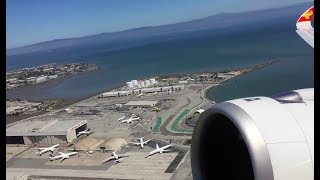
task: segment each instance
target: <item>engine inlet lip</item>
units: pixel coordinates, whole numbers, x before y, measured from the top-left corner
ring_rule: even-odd
[[[241,108],[233,103],[228,102],[224,102],[214,105],[201,114],[195,128],[193,132],[191,148],[191,157],[192,171],[194,179],[203,179],[199,173],[200,172],[199,159],[195,158],[199,152],[199,148],[201,140],[200,132],[206,125],[206,120],[210,120],[211,116],[217,113],[221,114],[227,117],[236,126],[240,133],[243,137],[249,153],[254,174],[254,180],[274,180],[272,165],[268,150],[263,138],[253,119]]]

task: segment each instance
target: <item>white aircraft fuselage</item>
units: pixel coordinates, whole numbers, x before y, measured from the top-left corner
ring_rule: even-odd
[[[77,153],[79,152],[74,152],[66,153],[58,152],[60,155],[52,157],[51,155],[50,157],[50,161],[57,160],[57,159],[61,159],[61,161],[59,162],[61,162],[66,159],[69,159],[70,157],[71,156],[79,154]]]
[[[119,163],[120,158],[125,157],[127,157],[127,155],[119,154],[119,155],[114,152],[112,152],[112,156],[104,160],[100,163],[100,165],[107,162],[111,160],[115,160],[115,163]]]
[[[120,118],[119,117],[118,121],[122,120],[127,116],[124,116]]]
[[[92,131],[87,129],[87,130],[81,131],[77,134],[77,138],[78,137],[82,135],[88,135],[92,133]]]
[[[156,149],[150,152],[148,156],[147,157],[158,153],[162,154],[163,152],[167,152],[170,151],[165,149],[167,149],[173,146],[171,145],[173,144],[166,145],[160,148],[157,143],[156,145]]]
[[[55,149],[59,147],[59,144],[57,144],[50,147],[44,148],[38,148],[38,151],[40,152],[37,152],[40,156],[45,153],[51,151],[49,152],[53,153]]]

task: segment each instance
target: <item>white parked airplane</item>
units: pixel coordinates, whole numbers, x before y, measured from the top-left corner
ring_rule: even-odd
[[[114,160],[115,165],[116,163],[120,163],[120,158],[126,157],[130,157],[128,155],[122,154],[117,154],[114,152],[112,152],[112,156],[100,162],[100,166],[101,165],[111,160]]]
[[[43,154],[50,151],[51,153],[55,152],[53,151],[59,147],[59,144],[57,144],[50,147],[44,148],[38,148],[38,152],[35,153],[37,153],[41,156]]]
[[[147,158],[149,156],[151,156],[157,153],[163,154],[161,153],[165,152],[169,152],[171,150],[165,150],[171,147],[172,146],[171,142],[170,144],[164,146],[160,148],[157,143],[156,145],[156,149],[150,152],[148,156],[144,157]]]
[[[66,159],[69,159],[71,155],[72,156],[76,155],[79,153],[77,152],[73,152],[67,153],[57,152],[61,155],[56,156],[52,156],[50,153],[50,161],[52,162],[54,160],[61,159],[61,161],[59,162],[61,162]]]
[[[92,133],[91,129],[89,128],[83,131],[81,131],[77,134],[77,138],[78,137],[82,135],[88,135]]]
[[[138,138],[139,142],[130,142],[128,143],[134,144],[141,147],[143,150],[144,146],[145,145],[150,141],[154,139],[152,138],[148,140],[144,141],[143,142],[144,137],[140,138]]]
[[[302,38],[312,47],[314,48],[314,29],[311,24],[312,19],[314,14],[314,6],[313,6],[310,8],[301,15],[296,24],[297,29],[296,31],[300,36]]]
[[[120,121],[123,123],[132,123],[132,121],[135,121],[141,119],[138,117],[132,117],[135,115],[133,115],[128,119]]]

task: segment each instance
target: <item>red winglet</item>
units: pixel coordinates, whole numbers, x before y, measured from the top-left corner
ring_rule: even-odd
[[[314,6],[313,6],[310,8],[302,14],[298,20],[298,22],[300,22],[311,21],[313,17],[314,13]]]

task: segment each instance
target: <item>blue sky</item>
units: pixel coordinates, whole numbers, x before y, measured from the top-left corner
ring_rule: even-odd
[[[161,25],[191,20],[201,18],[221,12],[237,12],[274,7],[284,6],[307,1],[305,0],[212,0],[6,0],[6,44],[7,48],[17,47],[55,39],[78,37],[97,34],[105,32],[111,32],[129,29],[146,26]]]

